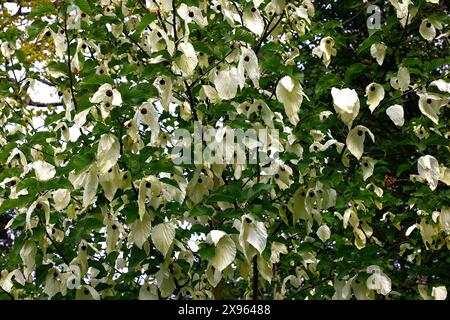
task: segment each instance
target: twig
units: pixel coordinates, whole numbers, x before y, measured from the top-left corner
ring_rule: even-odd
[[[194,99],[191,91],[191,87],[189,85],[186,80],[184,80],[184,84],[185,84],[189,99],[190,105],[191,103],[191,107],[193,114],[195,122],[196,121],[198,121],[198,117],[197,113],[195,109]]]
[[[269,21],[263,34],[260,40],[255,49],[255,54],[257,54],[260,49],[262,44],[264,41],[278,25],[280,23],[284,16],[285,12],[283,12],[280,16],[280,17],[273,27],[270,30],[269,28],[271,24],[275,17],[275,13]]]
[[[233,51],[234,50],[231,50],[222,58],[216,63],[208,68],[208,69],[201,74],[200,75],[196,80],[192,82],[191,86],[193,86],[199,81],[208,73],[213,69],[227,58]]]
[[[177,37],[176,22],[176,9],[175,0],[172,0],[172,5],[173,23],[174,40],[175,44],[175,53],[177,50],[177,43],[178,39]]]
[[[237,11],[239,16],[240,16],[241,25],[243,26],[244,25],[243,20],[243,16],[241,11],[235,2],[236,1],[231,1],[231,2]]]
[[[64,20],[64,31],[66,39],[67,45],[68,66],[69,75],[70,87],[71,94],[75,110],[77,110],[77,103],[75,98],[73,82],[73,76],[71,68],[71,63],[70,46],[70,42],[68,34],[67,23],[67,11],[66,9]]]
[[[408,11],[405,28],[403,30],[401,37],[393,51],[391,55],[391,58],[395,59],[395,56],[402,42],[402,41],[406,34],[408,29],[408,22],[410,14],[410,12]],[[388,71],[388,68],[386,68],[381,78],[382,82],[383,81]]]
[[[39,217],[39,221],[44,230],[47,237],[50,241],[54,247],[57,253],[61,256],[62,259],[66,264],[70,269],[70,263],[61,251],[59,247],[49,234],[47,230],[45,225],[44,225],[40,216]]]
[[[252,299],[255,300],[257,300],[258,290],[258,274],[257,262],[257,258],[256,254],[253,258],[253,295]]]
[[[6,100],[4,101],[5,103],[11,111],[17,115],[18,117],[22,119],[22,115],[20,115],[16,110],[15,111],[13,107],[12,109],[12,107]],[[33,130],[34,132],[35,130],[35,129],[30,121],[29,123],[28,123]]]
[[[309,286],[300,290],[295,293],[290,297],[291,299],[295,297],[297,295],[307,290],[313,289],[314,288],[323,283],[332,279],[334,277],[330,274],[329,276],[315,284]]]

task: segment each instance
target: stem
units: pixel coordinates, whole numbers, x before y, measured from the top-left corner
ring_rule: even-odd
[[[47,237],[50,241],[54,247],[57,253],[61,256],[62,259],[66,264],[70,269],[70,263],[61,251],[59,247],[49,234],[45,226],[42,221],[43,221],[39,215],[39,221],[45,232]]]
[[[184,84],[185,84],[189,99],[190,105],[191,103],[191,107],[193,114],[195,122],[196,121],[198,121],[198,116],[195,109],[194,101],[193,96],[191,91],[191,87],[189,85],[186,80],[184,80]]]
[[[317,283],[314,284],[300,290],[293,294],[290,298],[291,299],[295,297],[297,295],[307,290],[312,289],[325,282],[332,279],[334,277],[330,274],[329,276],[322,280]]]
[[[275,24],[269,31],[269,28],[271,24],[275,17],[275,13],[269,21],[263,34],[260,40],[255,49],[255,54],[257,54],[260,49],[263,42],[278,25],[280,23],[284,16],[285,12],[283,12],[280,16],[279,20],[275,23]]]
[[[394,60],[395,58],[396,53],[400,47],[401,43],[407,32],[408,26],[408,21],[410,16],[410,12],[408,11],[407,17],[406,20],[406,24],[404,29],[401,35],[401,37],[393,51],[391,56]],[[388,71],[388,68],[386,68],[381,78],[383,81]]]
[[[222,62],[234,51],[232,50],[230,50],[227,54],[216,63],[208,68],[208,69],[201,74],[200,74],[199,78],[192,82],[191,86],[193,86],[199,81],[208,73]]]
[[[257,258],[256,254],[253,258],[253,300],[257,300],[258,288],[258,274],[257,262]]]
[[[66,38],[67,46],[68,66],[69,73],[70,89],[73,102],[74,106],[74,109],[77,110],[77,104],[74,93],[73,82],[73,76],[71,68],[71,63],[70,46],[70,42],[68,34],[67,23],[67,10],[66,10],[64,18],[64,30]]]
[[[175,53],[177,50],[177,42],[178,42],[176,26],[176,9],[175,0],[172,0],[172,5],[173,23],[174,40],[175,46]]]

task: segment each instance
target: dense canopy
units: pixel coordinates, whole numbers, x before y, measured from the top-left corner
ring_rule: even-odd
[[[235,0],[99,0],[32,0],[1,3],[0,23],[0,299],[446,299],[450,280],[450,140],[449,11],[443,0],[335,1]],[[248,133],[243,142],[228,149],[231,134]],[[188,161],[181,161],[176,151],[182,149]],[[263,139],[251,132],[265,132]]]

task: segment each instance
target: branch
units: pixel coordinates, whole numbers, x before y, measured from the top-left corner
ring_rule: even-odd
[[[66,38],[67,46],[68,66],[69,73],[70,87],[71,94],[74,106],[74,109],[77,110],[77,104],[74,93],[73,80],[73,76],[71,68],[71,63],[70,46],[70,42],[68,34],[67,23],[67,9],[65,13],[64,24],[64,30]]]
[[[191,107],[193,114],[195,122],[196,121],[198,121],[198,116],[195,109],[195,105],[193,97],[191,90],[191,88],[187,82],[188,81],[184,80],[184,84],[185,84],[189,99],[190,105],[191,103]]]
[[[174,40],[175,44],[175,53],[177,50],[177,43],[178,39],[177,38],[176,21],[176,9],[175,0],[172,0],[172,5],[173,23]]]
[[[324,279],[315,284],[311,285],[296,292],[290,297],[290,299],[294,298],[297,295],[307,290],[313,289],[314,288],[327,281],[331,280],[333,277],[330,272],[330,275]]]
[[[64,255],[61,251],[59,247],[51,237],[47,231],[47,230],[45,226],[42,221],[43,221],[39,215],[39,221],[44,230],[47,237],[50,241],[54,247],[57,253],[61,256],[62,259],[66,264],[70,269],[70,264]]]
[[[199,81],[208,73],[213,69],[227,58],[233,51],[234,50],[231,50],[222,58],[216,63],[208,68],[208,69],[201,74],[200,75],[196,80],[192,82],[191,86],[193,86]]]
[[[63,104],[62,102],[58,102],[48,103],[39,102],[31,101],[31,99],[29,103],[28,101],[28,105],[36,107],[40,107],[45,108],[51,106],[63,106]]]
[[[395,55],[398,50],[399,49],[403,39],[407,33],[409,16],[410,16],[410,12],[408,11],[405,28],[403,30],[401,37],[393,51],[391,55],[392,58],[395,59]],[[381,78],[382,82],[383,81],[388,71],[388,68],[386,68]]]
[[[20,115],[16,110],[15,111],[13,107],[12,109],[12,107],[6,100],[4,101],[5,103],[11,111],[17,115],[18,117],[22,119],[22,115]],[[32,129],[34,132],[35,130],[35,129],[32,124],[33,123],[29,122],[28,123]]]
[[[151,57],[140,45],[135,39],[130,36],[127,32],[123,31],[123,34],[129,39],[145,54],[147,58],[151,59]]]
[[[260,40],[255,49],[255,54],[257,54],[260,49],[262,44],[264,41],[278,25],[280,23],[284,16],[285,12],[283,12],[280,16],[280,17],[273,27],[269,30],[269,28],[275,17],[275,13],[269,21],[263,34]]]
[[[233,5],[237,11],[239,16],[240,16],[241,25],[244,26],[243,20],[243,16],[241,11],[235,2],[236,1],[231,1]]]
[[[258,290],[258,274],[257,262],[257,258],[256,254],[253,258],[253,295],[252,299],[255,300],[257,300]]]

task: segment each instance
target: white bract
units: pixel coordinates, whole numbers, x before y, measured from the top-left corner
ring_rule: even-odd
[[[392,121],[396,126],[401,127],[403,126],[405,121],[404,116],[404,111],[402,106],[397,104],[391,106],[386,109],[386,113]]]
[[[387,47],[383,42],[381,43],[373,43],[370,49],[371,56],[376,59],[377,63],[381,66],[383,64]]]
[[[376,265],[372,265],[368,267],[367,268],[367,273],[371,273],[371,274],[367,279],[366,284],[368,289],[372,290],[376,290],[376,292],[385,295],[389,294],[391,291],[391,281],[389,277],[385,274],[382,272],[380,267]]]
[[[166,256],[175,238],[175,233],[176,229],[174,224],[171,222],[162,223],[157,225],[152,228],[151,233],[151,238],[154,244],[159,251],[165,256]]]
[[[366,133],[368,133],[373,143],[374,141],[375,143],[375,138],[371,131],[367,128],[363,126],[359,125],[358,125],[349,132],[346,139],[346,144],[349,151],[359,160],[363,154],[364,150],[364,142],[366,137]]]
[[[55,176],[56,172],[55,166],[47,162],[40,160],[36,161],[32,164],[35,173],[37,181],[47,181],[51,179]]]
[[[372,112],[379,106],[380,102],[384,99],[385,95],[385,91],[383,86],[379,84],[375,83],[370,83],[366,88],[367,103],[371,112]]]
[[[176,62],[177,67],[180,69],[184,76],[189,76],[193,75],[193,73],[198,63],[198,59],[195,51],[194,48],[190,42],[183,42],[178,45],[178,49],[183,53],[180,57]]]
[[[237,68],[234,67],[229,70],[223,70],[219,72],[215,78],[214,84],[220,99],[227,100],[231,100],[236,96],[239,82],[239,72]]]
[[[438,160],[434,157],[430,155],[426,155],[419,158],[418,163],[418,172],[420,176],[426,180],[431,190],[435,190],[438,184],[440,176],[439,164]]]
[[[259,36],[263,35],[264,27],[264,21],[259,11],[259,10],[254,7],[244,11],[242,17],[244,26],[250,30],[250,31]]]
[[[312,53],[316,56],[323,59],[323,63],[324,63],[326,67],[328,67],[331,61],[331,56],[336,56],[337,52],[338,51],[334,48],[335,42],[333,38],[328,36],[322,39],[321,40],[319,46],[313,49]]]
[[[300,107],[303,101],[303,97],[306,96],[303,92],[303,89],[299,81],[289,76],[284,76],[279,82],[276,88],[276,95],[278,100],[284,105],[285,111],[291,123],[295,126],[299,121],[299,114]]]
[[[439,117],[441,110],[441,108],[447,104],[447,100],[438,95],[430,93],[418,93],[419,97],[419,108],[422,113],[436,124],[440,123],[439,122]]]
[[[235,228],[239,230],[239,243],[241,247],[246,258],[250,260],[254,255],[258,253],[261,255],[265,248],[268,235],[265,227],[263,222],[257,221],[253,216],[249,215],[243,215],[240,220],[235,220],[234,224]]]
[[[240,88],[243,89],[244,85],[245,78],[245,74],[252,80],[254,87],[259,88],[260,69],[259,71],[258,59],[254,51],[251,49],[243,47],[241,56],[239,60],[238,68],[239,82]]]
[[[97,160],[97,164],[99,173],[102,174],[107,173],[117,162],[120,157],[120,146],[118,138],[112,134],[105,134],[101,136],[98,147],[96,156]]]
[[[331,232],[330,228],[326,225],[323,225],[319,227],[316,233],[319,238],[322,242],[326,242],[330,237],[331,236]]]
[[[344,88],[345,89],[340,89],[333,87],[331,92],[333,99],[334,108],[339,118],[350,128],[351,128],[353,122],[359,113],[360,105],[359,97],[354,89]]]
[[[234,242],[230,236],[224,232],[219,230],[213,230],[209,233],[207,238],[209,242],[213,243],[215,247],[215,255],[210,261],[213,266],[219,270],[222,271],[233,262],[236,254],[236,246]]]
[[[422,37],[428,41],[432,41],[436,36],[436,29],[442,29],[442,27],[443,27],[441,23],[437,21],[427,19],[423,19],[421,24],[419,28],[419,32]]]
[[[93,103],[109,103],[113,105],[113,106],[117,106],[121,104],[122,100],[120,92],[116,89],[111,85],[111,84],[107,83],[100,86],[97,91],[90,100]]]
[[[405,67],[400,67],[398,71],[397,76],[390,79],[390,83],[392,87],[396,90],[402,91],[402,92],[406,91],[409,87],[410,81],[410,75],[409,70]]]

